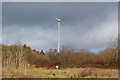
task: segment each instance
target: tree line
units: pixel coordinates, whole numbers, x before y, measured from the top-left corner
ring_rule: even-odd
[[[46,61],[59,64],[59,65],[63,65],[67,67],[68,67],[72,66],[68,64],[69,63],[75,63],[72,65],[74,67],[83,65],[86,62],[92,62],[99,61],[103,61],[105,66],[117,66],[118,64],[118,49],[119,51],[118,47],[112,48],[114,47],[107,48],[103,50],[102,50],[98,53],[97,54],[88,50],[84,49],[80,49],[82,50],[76,52],[74,49],[74,48],[67,46],[62,47],[61,51],[59,52],[61,53],[57,53],[57,49],[52,49],[48,50],[45,54],[43,50],[39,51],[36,50],[31,48],[32,47],[25,45],[27,44],[14,44],[9,46],[7,45],[1,44],[2,48],[2,67],[15,67],[16,69],[20,68],[24,68],[25,67],[29,64],[33,64],[35,65],[42,62]]]

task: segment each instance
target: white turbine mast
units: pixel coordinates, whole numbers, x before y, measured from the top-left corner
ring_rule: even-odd
[[[57,49],[59,54],[60,51],[60,24],[62,20],[63,20],[65,19],[61,19],[57,17],[56,17],[56,19],[58,23],[58,49]]]

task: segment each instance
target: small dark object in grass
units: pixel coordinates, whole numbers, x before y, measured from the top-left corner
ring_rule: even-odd
[[[55,76],[55,74],[52,75]]]

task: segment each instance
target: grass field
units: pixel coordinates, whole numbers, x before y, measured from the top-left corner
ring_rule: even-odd
[[[59,69],[55,69],[39,68],[31,68],[24,70],[26,69],[15,69],[17,70],[6,68],[7,69],[3,68],[3,73],[2,77],[5,78],[118,78],[118,70],[116,69],[108,69],[92,68],[73,68]]]

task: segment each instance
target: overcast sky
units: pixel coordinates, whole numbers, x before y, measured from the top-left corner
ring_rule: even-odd
[[[77,50],[81,48],[90,49],[88,50],[97,51],[106,48],[111,41],[117,38],[118,34],[118,3],[116,2],[95,2],[97,3],[88,2],[82,3],[84,2],[65,2],[50,2],[46,3],[40,2],[32,3],[34,2],[17,2],[11,3],[5,2],[7,3],[2,3],[2,24],[3,38],[3,43],[8,45],[13,44],[19,41],[24,44],[30,45],[33,49],[41,50],[42,49],[46,51],[47,50],[51,48],[57,48],[57,21],[55,20],[55,16],[62,18],[64,18],[64,20],[61,24],[61,47],[64,46],[70,46],[76,49]]]

